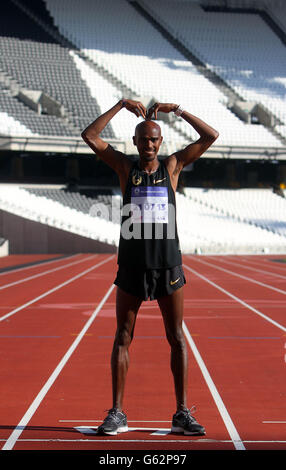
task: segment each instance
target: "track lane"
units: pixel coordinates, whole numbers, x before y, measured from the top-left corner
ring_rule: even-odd
[[[263,269],[270,270],[274,273],[286,274],[286,262],[279,262],[279,260],[286,260],[286,253],[279,255],[267,255],[269,256],[261,255],[227,255],[227,259],[241,263],[251,266]]]
[[[256,280],[256,276],[245,276],[239,273],[237,268],[232,270],[223,268],[216,263],[210,263],[204,259],[199,259],[195,257],[186,257],[188,266],[194,269],[207,277],[211,281],[218,281],[218,285],[223,289],[227,290],[231,294],[252,307],[256,314],[265,315],[265,319],[278,325],[282,331],[286,332],[285,319],[285,301],[286,289],[279,289],[268,288],[269,283],[263,283]]]
[[[39,262],[43,260],[51,260],[57,256],[61,257],[60,253],[59,255],[55,254],[26,254],[28,255],[22,254],[12,254],[6,256],[0,257],[0,269],[10,267],[26,264],[26,263]]]
[[[283,286],[286,288],[286,272],[282,274],[274,271],[272,266],[262,266],[258,267],[257,264],[255,266],[250,264],[246,262],[242,262],[237,260],[233,260],[230,258],[221,257],[213,259],[212,257],[206,257],[206,260],[210,261],[225,267],[226,269],[230,269],[234,267],[238,268],[240,272],[246,276],[251,276],[251,274],[257,274],[262,277],[259,279],[265,282],[269,281],[270,284],[275,279],[279,281],[284,280],[283,284],[281,282],[281,287],[283,290]]]
[[[27,406],[38,392],[45,377],[51,375],[53,364],[57,364],[62,356],[83,326],[85,318],[78,312],[88,307],[93,308],[107,282],[98,278],[97,286],[92,289],[90,283],[82,282],[81,295],[85,300],[76,309],[69,308],[73,303],[73,298],[76,293],[75,289],[76,283],[72,282],[65,284],[62,289],[53,292],[42,301],[35,302],[32,307],[26,308],[19,314],[1,324],[1,357],[3,358],[1,366],[1,376],[3,380],[1,391],[1,417],[11,426],[16,425]],[[87,270],[81,272],[77,278],[90,275],[94,270],[99,269],[105,264],[113,260],[114,256],[102,256],[101,261],[96,257],[96,262]],[[70,300],[63,303],[63,296]],[[58,276],[58,283],[62,280]],[[89,300],[92,295],[93,301]]]
[[[266,272],[262,270],[251,271],[251,273],[247,272],[248,267],[240,266],[236,265],[234,270],[234,265],[230,263],[224,259],[219,258],[214,261],[207,259],[196,259],[196,261],[205,265],[212,267],[225,273],[231,276],[235,276],[241,279],[246,281],[251,284],[255,284],[279,293],[286,296],[285,276],[273,276],[270,272]]]
[[[208,431],[207,437],[197,437],[170,435],[152,435],[158,429],[170,429],[172,415],[175,411],[174,388],[169,365],[169,348],[166,341],[161,317],[156,306],[151,307],[147,303],[140,311],[136,328],[134,341],[131,347],[131,361],[128,376],[124,403],[130,427],[135,430],[116,436],[98,436],[89,433],[99,425],[111,403],[110,356],[116,324],[114,312],[115,306],[115,292],[113,292],[71,359],[37,411],[22,435],[23,439],[33,439],[41,437],[41,442],[31,442],[32,448],[51,449],[59,448],[54,439],[61,439],[60,448],[66,449],[121,450],[144,449],[185,449],[234,448],[212,398],[207,388],[197,365],[194,360],[190,358],[192,373],[190,383],[190,399],[198,405],[198,420],[204,420]],[[27,448],[28,443],[17,442],[15,449]],[[78,430],[81,426],[87,428],[87,432]],[[154,360],[154,347],[156,347],[156,355]]]
[[[61,258],[55,259],[51,258],[42,262],[31,263],[16,265],[10,270],[5,270],[0,273],[0,284],[1,290],[8,288],[9,284],[14,283],[16,286],[17,280],[20,284],[21,281],[32,276],[39,275],[54,268],[82,260],[84,255],[77,254]]]
[[[63,276],[64,283],[69,281],[73,276],[77,276],[86,269],[92,269],[93,264],[97,261],[103,260],[105,256],[95,255],[92,254],[81,259],[69,262],[63,265],[46,270],[43,270],[34,276],[23,277],[27,281],[22,283],[23,278],[18,279],[20,282],[10,283],[7,289],[0,290],[1,300],[0,313],[0,322],[6,321],[7,318],[12,316],[22,310],[27,306],[33,304],[34,302],[47,295],[52,291],[58,289],[57,276]]]
[[[249,443],[246,448],[286,448],[284,428],[277,424],[270,427],[263,423],[265,416],[274,416],[273,420],[284,420],[286,415],[285,399],[286,395],[285,382],[285,364],[284,360],[285,332],[256,315],[248,308],[227,295],[216,287],[222,285],[227,289],[224,275],[220,278],[213,268],[204,266],[202,275],[202,264],[192,260],[192,268],[186,269],[191,275],[193,290],[188,291],[190,298],[185,303],[185,323],[197,333],[197,337],[193,338],[230,413],[233,418],[244,444],[249,441],[269,441],[260,444],[256,442]],[[241,279],[235,283],[232,279],[228,286],[231,292],[238,288],[243,292],[247,285],[242,286]],[[184,265],[190,265],[189,259]],[[280,445],[273,441],[282,441]],[[262,289],[261,294],[263,300]]]
[[[232,442],[196,361],[190,352],[190,405],[194,404],[198,407],[197,418],[207,428],[207,436],[198,438],[182,436],[158,436],[146,431],[133,431],[110,439],[83,433],[74,429],[78,426],[87,425],[91,420],[96,427],[103,418],[111,400],[110,368],[109,362],[115,326],[114,309],[114,292],[110,297],[81,341],[79,346],[66,365],[16,443],[15,449],[125,449],[201,449],[234,449]],[[229,412],[245,443],[251,440],[270,440],[268,432],[260,432],[261,425],[257,418],[261,412],[262,403],[268,405],[266,397],[259,395],[264,378],[260,376],[256,389],[254,379],[259,364],[266,364],[266,388],[269,392],[269,353],[261,342],[256,356],[257,348],[254,341],[248,344],[246,340],[233,339],[234,331],[240,334],[248,332],[249,312],[201,279],[188,273],[185,306],[185,321]],[[175,405],[172,380],[169,368],[169,349],[165,340],[161,317],[155,304],[149,301],[140,311],[131,352],[131,362],[125,398],[130,426],[146,427],[146,412],[152,411],[150,427],[168,428]],[[62,295],[66,289],[57,292],[56,299],[46,305],[46,318],[50,317],[49,328],[59,322],[59,329],[66,325],[67,311],[69,320],[79,316],[87,318],[92,314],[92,302],[88,302],[95,283],[101,283],[96,287],[101,290],[113,281],[115,266],[111,263],[107,270],[103,269],[90,273],[83,279],[77,281],[73,290],[69,290],[69,303]],[[269,335],[269,326],[260,319],[259,328],[256,317],[255,325],[251,327],[251,333]],[[272,424],[273,437],[281,441],[281,426]],[[66,313],[57,316],[52,313],[59,304],[65,305]],[[277,362],[277,340],[273,338],[274,348],[271,359]],[[258,405],[251,396],[247,396],[247,388],[258,394]],[[47,349],[46,356],[42,354],[42,361],[54,353],[54,346]],[[22,378],[28,377],[31,370],[28,365]],[[257,448],[258,443],[248,443],[247,446]],[[95,376],[95,372],[100,371],[100,381]],[[38,369],[41,374],[41,365],[38,357]],[[79,334],[68,329],[70,335]],[[46,333],[52,332],[45,324]],[[263,448],[272,445],[263,443]],[[276,368],[272,374],[276,379]],[[205,338],[206,324],[208,336]],[[39,319],[38,330],[42,324]],[[273,398],[278,398],[274,391]],[[269,412],[274,410],[270,405]],[[168,423],[158,423],[163,420]],[[44,347],[38,352],[45,351]],[[248,426],[249,432],[244,431]],[[253,415],[252,404],[255,410]],[[245,349],[246,353],[240,354]]]
[[[131,347],[131,362],[127,382],[125,402],[131,427],[144,428],[114,437],[89,435],[77,430],[78,426],[90,426],[90,421],[95,428],[106,415],[105,410],[111,405],[110,356],[116,324],[115,319],[115,293],[113,292],[103,307],[69,360],[37,409],[21,433],[21,438],[16,440],[15,449],[31,448],[52,449],[58,448],[73,449],[158,449],[158,436],[161,449],[234,449],[233,443],[193,355],[190,352],[190,403],[198,406],[197,418],[207,427],[207,437],[198,437],[167,435],[159,436],[153,434],[154,429],[170,428],[172,415],[175,411],[174,387],[169,364],[169,347],[166,340],[161,316],[156,302],[145,302],[140,310],[135,332],[135,339]],[[115,268],[110,273],[111,263],[99,270],[78,281],[70,299],[70,306],[81,304],[86,288],[90,294],[95,283],[101,281],[100,292],[107,281],[113,280]],[[92,313],[86,304],[85,309],[80,311],[82,317],[88,318]],[[63,323],[55,320],[50,323],[58,326],[57,331],[61,330]],[[65,296],[69,291],[65,289],[60,296],[61,302],[65,303]],[[60,438],[60,444],[54,441]]]
[[[26,282],[26,280],[33,279],[33,276],[38,277],[47,273],[54,270],[58,270],[67,266],[80,264],[86,260],[91,259],[97,256],[97,254],[88,253],[90,254],[78,254],[70,256],[65,258],[55,260],[49,260],[43,263],[40,263],[28,265],[22,265],[21,267],[8,271],[0,273],[0,287],[2,291],[8,288],[13,285],[21,284],[22,282]]]

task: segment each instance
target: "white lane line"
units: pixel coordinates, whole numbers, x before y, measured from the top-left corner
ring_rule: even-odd
[[[31,276],[25,277],[27,278],[22,278],[16,281],[0,286],[0,290],[2,290],[8,288],[12,286],[17,285],[44,275],[55,272],[59,270],[64,269],[73,265],[81,263],[87,261],[92,258],[93,258],[98,255],[92,255],[82,259],[78,260],[67,264],[56,267]]]
[[[30,406],[24,415],[19,423],[15,428],[3,447],[2,450],[12,450],[16,442],[30,420],[53,384],[77,347],[85,334],[93,322],[106,301],[109,297],[113,290],[116,285],[112,284],[91,316],[83,328],[61,360]]]
[[[207,278],[196,271],[192,269],[187,265],[183,264],[184,267],[191,272],[192,272],[199,277],[211,285],[236,301],[248,309],[252,311],[269,322],[283,331],[286,332],[286,327],[283,326],[278,323],[258,310],[248,304],[241,299],[237,297],[221,287],[217,284],[211,281]]]
[[[62,439],[58,438],[36,439],[29,438],[31,439],[19,439],[18,442],[28,442],[32,443],[37,442],[51,442],[62,443],[60,442],[71,443],[97,443],[119,443],[119,444],[123,442],[132,443],[136,442],[140,443],[144,442],[145,443],[181,443],[188,444],[192,445],[198,443],[204,443],[208,444],[213,443],[228,443],[232,444],[231,440],[204,439],[199,439],[195,438],[194,440],[188,439],[171,439],[167,438],[164,440],[144,439],[101,439],[97,441],[94,439],[82,438],[84,439]],[[286,442],[285,440],[261,440],[263,441],[255,440],[244,440],[244,443],[271,444],[285,444]],[[0,442],[4,442],[6,439],[0,439]]]
[[[1,317],[0,318],[0,322],[29,306],[41,299],[58,290],[66,285],[83,276],[87,273],[96,268],[107,262],[115,256],[113,255],[87,269],[73,277],[53,288],[47,291],[39,296],[20,306],[8,313]]]
[[[260,267],[265,268],[269,267],[274,268],[281,270],[280,272],[286,272],[286,263],[280,262],[271,261],[271,259],[266,260],[262,259],[259,259],[259,254],[258,257],[258,262],[257,260],[245,258],[242,254],[240,257],[239,255],[239,259],[244,260],[249,266],[253,264]],[[237,259],[233,256],[229,256],[229,258],[234,260]],[[285,258],[285,254],[281,254],[281,258]]]
[[[130,422],[137,423],[171,423],[171,421],[169,420],[129,420],[128,418],[128,423],[132,423]],[[94,420],[83,419],[79,420],[73,419],[75,420],[57,420],[60,422],[74,422],[95,423],[101,423],[102,421],[102,419]]]
[[[160,429],[162,430],[158,430],[152,433],[151,435],[159,435],[163,436],[167,435],[171,433],[171,429]]]
[[[63,258],[51,259],[53,260],[46,261],[43,263],[35,262],[36,264],[31,265],[27,266],[23,266],[16,269],[12,269],[8,271],[0,272],[0,276],[6,275],[14,273],[25,270],[25,271],[30,269],[48,265],[56,262],[63,261],[67,260],[68,259],[80,256],[80,254],[72,254],[74,255],[67,256]],[[10,267],[12,266],[7,266],[7,268]]]
[[[171,428],[146,427],[128,427],[128,431],[125,432],[144,431],[149,432],[150,435],[166,435],[171,433]],[[78,427],[74,427],[74,429],[83,434],[88,435],[97,435],[97,427],[77,426]]]
[[[262,286],[280,293],[284,295],[286,295],[286,291],[279,289],[269,285],[253,279],[239,274],[234,272],[218,266],[212,263],[207,262],[197,258],[194,259],[200,263],[208,265],[214,268],[232,275],[232,276],[236,276],[243,279],[248,281]]]
[[[153,439],[104,439],[96,440],[95,438],[91,439],[86,438],[78,439],[59,439],[51,438],[49,439],[19,439],[19,443],[28,442],[32,443],[36,442],[53,443],[53,442],[60,443],[82,443],[80,444],[89,443],[97,444],[106,443],[120,443],[138,443],[158,443],[162,444],[162,442],[167,443],[182,443],[187,444],[191,446],[197,442],[204,443],[227,443],[231,444],[233,442],[229,440],[193,439],[195,440],[188,439],[182,440],[184,439],[169,439],[169,438],[157,440]],[[280,443],[280,442],[284,443],[286,441],[260,441],[263,442]],[[259,441],[247,441],[250,442],[261,442]],[[0,439],[0,442],[4,441],[4,439]]]
[[[268,424],[286,424],[286,421],[264,421],[261,423]]]
[[[246,266],[245,264],[232,260],[234,261],[226,260],[225,258],[221,257],[219,260],[220,262],[232,265],[233,266],[239,266],[243,268],[243,269],[247,269],[253,271],[258,272],[269,275],[277,277],[284,279],[286,279],[286,276],[280,274],[265,270],[256,268],[251,266]]]
[[[227,429],[231,439],[236,450],[245,450],[245,447],[231,418],[208,371],[206,366],[191,336],[185,322],[183,322],[183,330],[188,342],[202,373],[205,380],[209,389],[218,409],[220,414]]]

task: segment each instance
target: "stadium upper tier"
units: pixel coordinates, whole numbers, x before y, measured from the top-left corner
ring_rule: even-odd
[[[26,136],[26,137],[38,135],[61,135],[65,136],[74,135],[70,128],[56,116],[39,115],[12,96],[8,88],[0,83],[0,110],[4,112],[0,112],[0,133],[4,134]]]
[[[24,88],[43,91],[63,105],[66,112],[65,120],[55,116],[39,115],[19,102],[8,87],[1,87],[0,92],[1,120],[1,133],[9,135],[52,135],[79,136],[81,130],[100,114],[110,108],[124,93],[122,86],[127,86],[137,97],[153,97],[157,100],[176,102],[203,119],[219,131],[220,137],[215,144],[242,147],[279,148],[283,146],[281,140],[263,125],[246,123],[237,117],[228,107],[228,97],[209,80],[169,42],[163,37],[161,33],[126,0],[61,0],[46,0],[45,4],[61,34],[68,39],[91,60],[79,56],[77,50],[71,50],[58,44],[32,19],[10,1],[5,2],[0,20],[1,71]],[[286,128],[285,93],[285,76],[281,68],[285,62],[285,49],[270,28],[255,14],[206,13],[198,4],[192,2],[160,1],[145,0],[140,3],[148,8],[175,36],[182,37],[189,48],[205,61],[206,65],[222,75],[224,80],[239,91],[240,95],[261,102],[280,118],[280,125],[275,129],[283,134]],[[107,139],[130,140],[138,120],[124,109],[101,134]],[[171,142],[177,148],[198,137],[195,131],[179,117],[172,126],[160,121],[165,143]],[[110,73],[114,80],[105,77],[103,71]],[[92,62],[102,67],[101,71],[93,67]]]
[[[221,77],[246,100],[261,102],[286,124],[285,94],[286,90],[285,63],[286,59],[286,48],[277,35],[272,31],[259,14],[255,13],[222,12],[204,11],[198,4],[185,2],[181,2],[179,9],[174,1],[162,0],[142,0],[148,9],[155,12],[172,30],[176,37],[182,38],[183,42],[191,49],[195,51],[197,56]]]
[[[203,76],[190,61],[186,60],[160,33],[125,0],[114,0],[99,1],[84,0],[80,2],[73,0],[59,2],[55,0],[47,0],[46,4],[61,33],[70,39],[93,61],[110,71],[139,96],[152,96],[161,101],[168,101],[181,103],[187,109],[204,119],[220,131],[219,145],[257,146],[268,146],[281,147],[281,142],[269,130],[260,125],[247,124],[242,121],[227,108],[228,99],[218,88]],[[159,16],[171,22],[174,30],[177,25],[177,17],[184,18],[184,23],[177,28],[190,34],[198,28],[201,32],[199,43],[202,38],[211,55],[215,47],[213,44],[219,39],[214,36],[210,37],[213,28],[219,37],[224,29],[218,15],[213,15],[210,30],[205,27],[204,18],[205,13],[200,6],[189,2],[156,2],[152,3],[151,11],[155,9]],[[229,29],[229,35],[237,36],[236,31],[241,28],[241,37],[250,21],[250,33],[252,27],[251,20],[254,15],[243,14],[243,21],[236,22],[235,28]],[[283,51],[277,49],[274,35],[265,24],[261,25],[261,34],[270,32],[271,39],[268,49],[273,50],[273,57],[278,52],[283,55]],[[110,102],[108,89],[101,82],[100,91],[102,105],[106,109]],[[176,126],[193,139],[195,134],[184,121],[178,119]],[[96,90],[96,76],[88,84]],[[244,70],[237,69],[237,78],[244,74]],[[248,45],[250,56],[253,42]],[[229,45],[225,40],[223,44],[226,50]],[[261,38],[254,44],[259,48]],[[268,67],[268,79],[272,78]],[[211,58],[216,62],[216,54]],[[230,69],[233,69],[230,56]],[[225,68],[229,68],[226,59]],[[239,48],[239,40],[235,40]],[[267,96],[268,90],[266,86],[265,91]],[[228,52],[224,55],[227,60]],[[106,104],[103,103],[106,95]],[[234,53],[229,50],[229,55]],[[243,53],[247,53],[244,47]]]
[[[79,130],[83,128],[100,113],[100,109],[95,98],[91,96],[89,89],[84,82],[69,53],[68,49],[58,44],[34,21],[8,0],[1,8],[0,25],[0,46],[1,52],[0,71],[13,80],[21,87],[26,89],[42,91],[65,107],[66,113],[66,121],[56,116],[50,116],[45,114],[39,115],[9,93],[8,87],[0,89],[0,110],[9,114],[14,121],[13,126],[7,123],[6,130],[7,135],[28,135],[30,129],[30,135],[44,135],[79,136]],[[109,125],[102,134],[107,138],[111,138],[115,135]],[[19,122],[27,128],[24,134],[19,132]],[[4,132],[5,121],[0,125]]]

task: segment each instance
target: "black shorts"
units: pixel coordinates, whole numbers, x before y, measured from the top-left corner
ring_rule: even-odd
[[[163,296],[170,295],[176,290],[182,287],[186,282],[182,265],[171,268],[157,269],[149,269],[147,270],[123,266],[119,266],[116,278],[114,283],[123,290],[128,293],[144,300],[153,300]]]

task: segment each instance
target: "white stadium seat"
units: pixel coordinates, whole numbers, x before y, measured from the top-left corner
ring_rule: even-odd
[[[263,126],[244,123],[227,108],[227,98],[173,47],[169,44],[153,26],[135,11],[131,5],[124,0],[111,1],[71,0],[67,1],[47,0],[47,7],[60,31],[75,42],[89,58],[106,69],[140,96],[154,96],[157,100],[181,103],[184,107],[205,120],[219,130],[220,136],[217,143],[222,145],[282,147],[281,141]],[[216,43],[217,36],[221,29],[220,21],[213,28],[211,19],[204,21],[209,16],[197,4],[186,2],[180,2],[180,7],[176,8],[175,2],[162,1],[150,2],[146,0],[144,3],[166,23],[170,22],[177,33],[185,32],[186,39],[191,41],[190,45],[204,57],[210,67],[223,67],[221,60],[238,56],[232,52],[237,49],[241,35],[236,38],[235,28],[227,28],[225,38],[217,52],[224,51],[220,60],[215,47],[210,47],[210,41]],[[186,123],[179,120],[177,126],[187,134],[191,140],[195,138],[194,133]],[[90,77],[88,81],[90,89],[95,91],[97,79],[86,71],[86,75]],[[118,93],[109,91],[109,97],[105,101],[106,108],[111,103],[110,97],[117,99]],[[103,81],[98,79],[102,87],[101,100],[103,104],[105,92],[109,85],[103,85]],[[234,46],[228,48],[230,34],[233,34]],[[180,133],[168,137],[181,140]],[[119,127],[115,131],[117,139],[121,137]],[[131,123],[126,115],[122,119],[126,119],[126,128]],[[267,29],[265,25],[260,34],[264,34]],[[283,114],[283,110],[278,102],[279,111]],[[241,85],[245,86],[242,79]],[[77,61],[79,67],[81,62]]]

